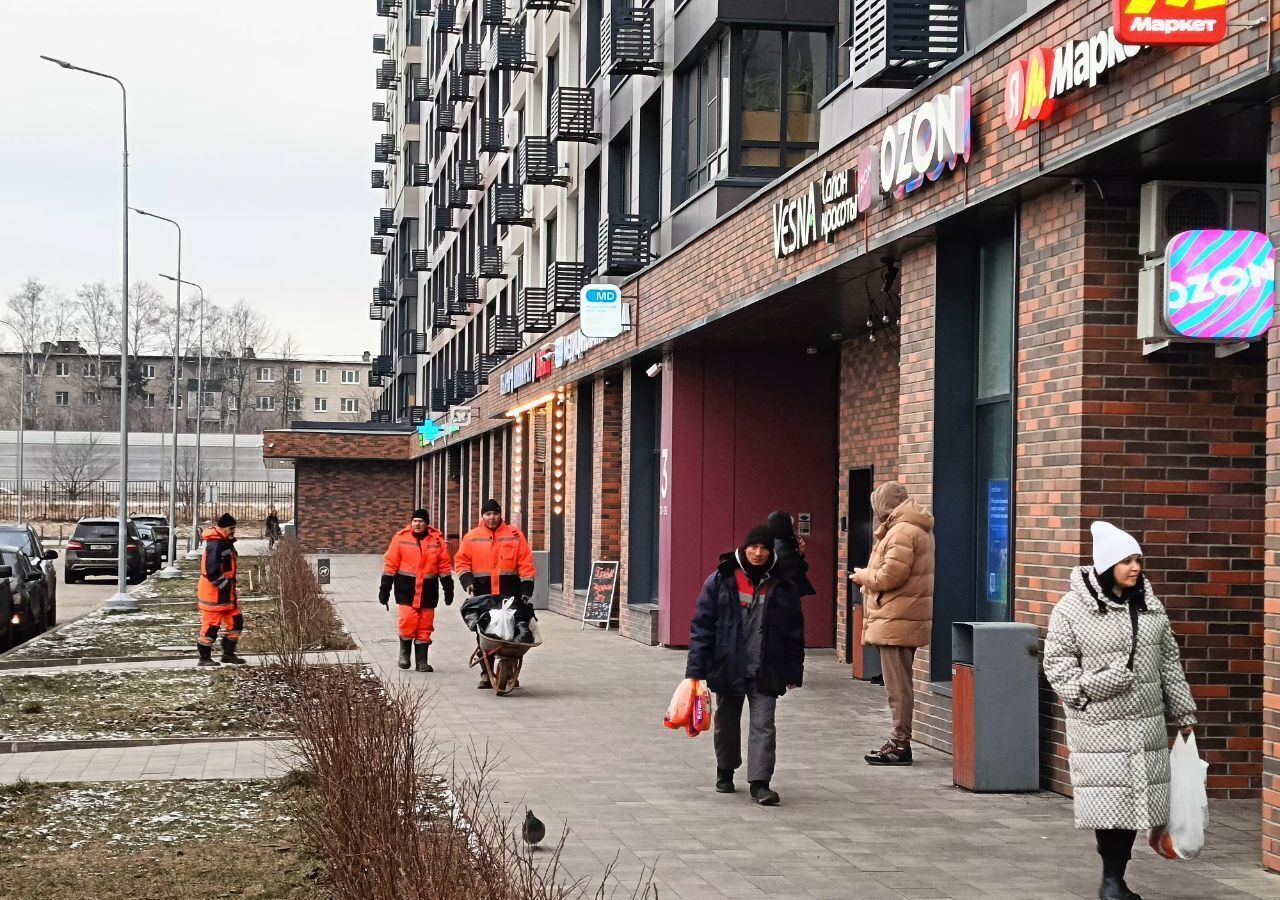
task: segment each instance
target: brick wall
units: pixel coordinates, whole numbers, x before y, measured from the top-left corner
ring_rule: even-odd
[[[414,467],[408,460],[398,461],[308,460],[296,462],[300,541],[309,553],[323,547],[333,553],[382,553],[394,532],[405,525],[412,510]]]
[[[1269,869],[1280,871],[1280,329],[1272,328],[1268,345],[1267,383],[1266,460],[1264,652],[1263,766],[1262,837],[1263,863]],[[1271,108],[1271,138],[1268,170],[1268,229],[1273,241],[1280,239],[1280,106]]]
[[[850,469],[872,466],[876,483],[897,479],[899,415],[899,387],[898,352],[893,343],[883,337],[872,343],[864,339],[844,341],[841,350],[839,413],[839,496],[837,516],[847,515],[850,508],[848,473]],[[846,645],[846,608],[848,553],[847,533],[840,531],[838,525],[832,530],[837,536],[837,552],[836,643],[838,660],[848,663],[850,659]]]

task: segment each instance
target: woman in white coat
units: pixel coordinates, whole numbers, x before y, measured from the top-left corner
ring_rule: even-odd
[[[1169,722],[1189,733],[1195,723],[1195,709],[1168,617],[1143,572],[1142,549],[1133,537],[1105,521],[1092,524],[1094,566],[1076,567],[1070,576],[1071,589],[1053,609],[1044,650],[1044,668],[1047,679],[1064,704],[1076,828],[1093,829],[1104,868],[1099,900],[1141,900],[1125,883],[1124,877],[1137,830],[1162,831],[1169,817]]]

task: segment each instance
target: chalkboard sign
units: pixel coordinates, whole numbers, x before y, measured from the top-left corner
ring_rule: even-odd
[[[584,606],[581,630],[587,622],[603,623],[606,629],[615,618],[613,611],[619,570],[619,561],[593,561],[591,575]]]

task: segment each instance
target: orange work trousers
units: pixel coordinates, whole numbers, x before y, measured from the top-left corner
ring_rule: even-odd
[[[243,616],[238,605],[233,605],[214,609],[201,609],[201,624],[198,642],[206,646],[212,646],[217,638],[219,629],[222,629],[225,637],[234,641],[239,639],[243,628]]]
[[[434,629],[435,608],[419,608],[409,605],[398,605],[398,631],[400,638],[414,640],[419,643],[430,643]]]

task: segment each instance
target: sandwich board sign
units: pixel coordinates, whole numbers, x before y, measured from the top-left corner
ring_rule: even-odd
[[[603,624],[606,630],[615,619],[614,609],[619,571],[619,561],[593,561],[583,612],[581,631],[587,623]]]

